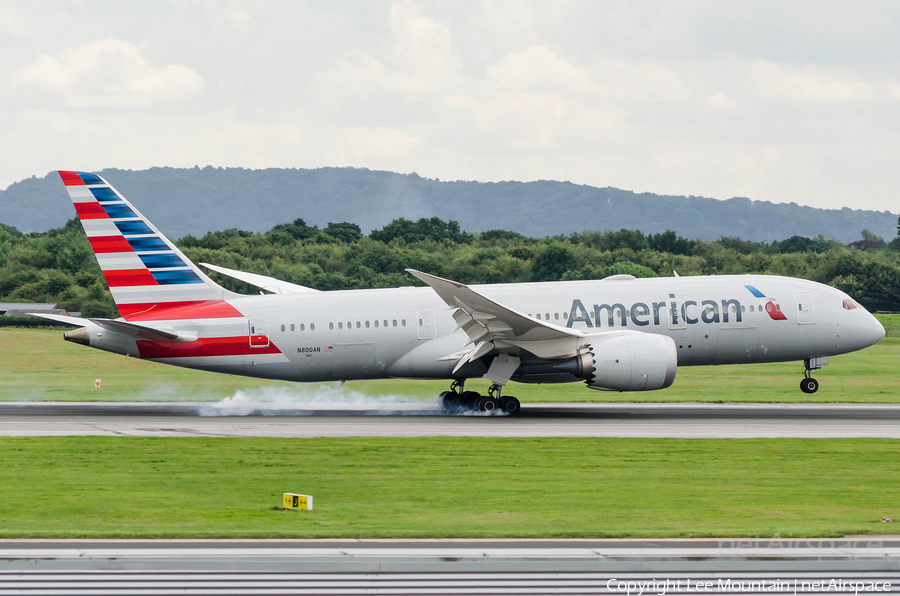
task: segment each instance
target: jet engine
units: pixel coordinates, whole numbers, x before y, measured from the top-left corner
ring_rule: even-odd
[[[552,368],[563,372],[567,372],[585,380],[589,388],[602,390],[623,391],[641,391],[667,388],[674,382],[677,366],[677,352],[674,340],[667,336],[654,334],[625,332],[620,334],[589,338],[578,355]]]

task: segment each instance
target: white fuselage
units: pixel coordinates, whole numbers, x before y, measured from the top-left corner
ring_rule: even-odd
[[[469,287],[508,308],[556,325],[590,332],[623,329],[669,336],[676,342],[678,366],[787,361],[829,356],[854,351],[878,342],[885,332],[873,316],[851,301],[845,293],[815,282],[777,276],[743,275],[483,285]],[[395,377],[448,379],[482,376],[490,360],[473,362],[451,375],[456,362],[446,357],[465,349],[470,340],[455,324],[450,310],[431,288],[406,288],[320,292],[241,297],[227,300],[241,316],[144,322],[149,327],[196,335],[200,344],[220,338],[247,338],[245,353],[220,355],[185,343],[185,351],[169,355],[164,350],[148,351],[141,340],[115,340],[117,345],[104,346],[101,337],[91,341],[92,346],[171,364],[240,375],[298,381],[323,381]],[[523,364],[513,380],[536,382],[562,382],[579,380],[569,375],[533,376],[528,375],[529,354],[520,353]]]

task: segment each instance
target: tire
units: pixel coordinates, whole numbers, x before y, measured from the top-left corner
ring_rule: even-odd
[[[480,394],[474,391],[467,391],[462,394],[460,401],[461,405],[468,408],[476,408],[478,400],[482,397]]]
[[[442,409],[448,412],[453,412],[459,409],[460,403],[459,395],[456,392],[446,391],[440,394],[440,405]]]
[[[818,381],[812,378],[804,378],[801,383],[801,389],[804,393],[811,394],[815,393],[818,389],[819,386]]]
[[[481,411],[490,413],[498,410],[500,406],[499,400],[489,396],[484,396],[479,400],[478,405],[478,409]]]
[[[506,396],[501,398],[500,403],[500,409],[510,415],[514,415],[518,414],[521,408],[521,405],[518,399],[512,396]]]

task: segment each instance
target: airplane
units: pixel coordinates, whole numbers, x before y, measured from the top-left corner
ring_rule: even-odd
[[[242,376],[305,382],[392,378],[448,380],[452,384],[439,397],[441,406],[452,413],[469,409],[517,414],[522,406],[517,398],[502,393],[509,381],[528,383],[584,382],[591,389],[614,391],[662,390],[673,384],[678,366],[803,361],[802,392],[814,394],[820,385],[810,374],[826,364],[829,356],[851,352],[876,344],[886,335],[883,326],[855,300],[838,289],[807,280],[769,275],[696,276],[637,279],[630,275],[615,275],[599,280],[504,284],[467,285],[411,269],[406,270],[426,286],[324,292],[265,276],[202,263],[204,268],[260,288],[269,294],[240,295],[216,284],[102,177],[88,172],[59,171],[121,316],[115,319],[33,314],[79,327],[64,334],[65,340],[127,356],[173,365]],[[481,377],[492,381],[486,396],[465,389],[466,380]]]

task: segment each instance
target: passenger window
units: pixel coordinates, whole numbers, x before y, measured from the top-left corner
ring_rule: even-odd
[[[383,325],[384,327],[388,327],[388,320],[383,320]]]
[[[350,329],[352,328],[352,322],[348,321],[347,324],[347,328]]]
[[[286,329],[285,325],[283,323],[280,327],[280,328],[283,333]]]
[[[331,322],[329,324],[329,329],[333,330],[334,328],[334,324],[335,323]]]
[[[290,327],[290,329],[292,332],[295,331],[295,324],[291,324]]]
[[[397,327],[397,323],[398,324],[396,319],[394,319],[392,324],[393,324],[394,327]]]
[[[554,313],[554,320],[559,320],[559,313]]]
[[[745,306],[743,305],[741,305],[741,312],[745,312],[746,310]]]
[[[568,316],[568,313],[565,313],[564,311],[563,315],[563,319],[566,320],[567,320]]]
[[[418,320],[418,324],[420,327],[423,326],[423,321],[420,317]]]
[[[338,323],[338,328],[341,329],[343,329],[343,323],[341,322]]]
[[[538,312],[535,316],[537,320],[540,320],[541,318],[540,312],[539,314]]]
[[[375,328],[378,328],[379,326],[379,321],[377,320],[375,320],[374,323]]]
[[[549,313],[545,313],[545,320],[550,320],[550,316]]]
[[[749,309],[751,313],[754,312],[754,305],[750,305]]]
[[[360,321],[357,321],[356,324],[356,326],[358,329],[361,328],[361,324]]]
[[[305,330],[305,324],[300,324],[300,330],[303,331]]]
[[[315,325],[316,324],[312,323],[310,325],[310,330],[313,331],[315,330]]]
[[[776,310],[780,312],[781,310],[780,305],[778,304],[776,304]]]
[[[405,319],[401,319],[401,326],[406,326],[406,321]]]
[[[370,328],[370,322],[367,320],[365,323],[365,327],[368,328]]]

